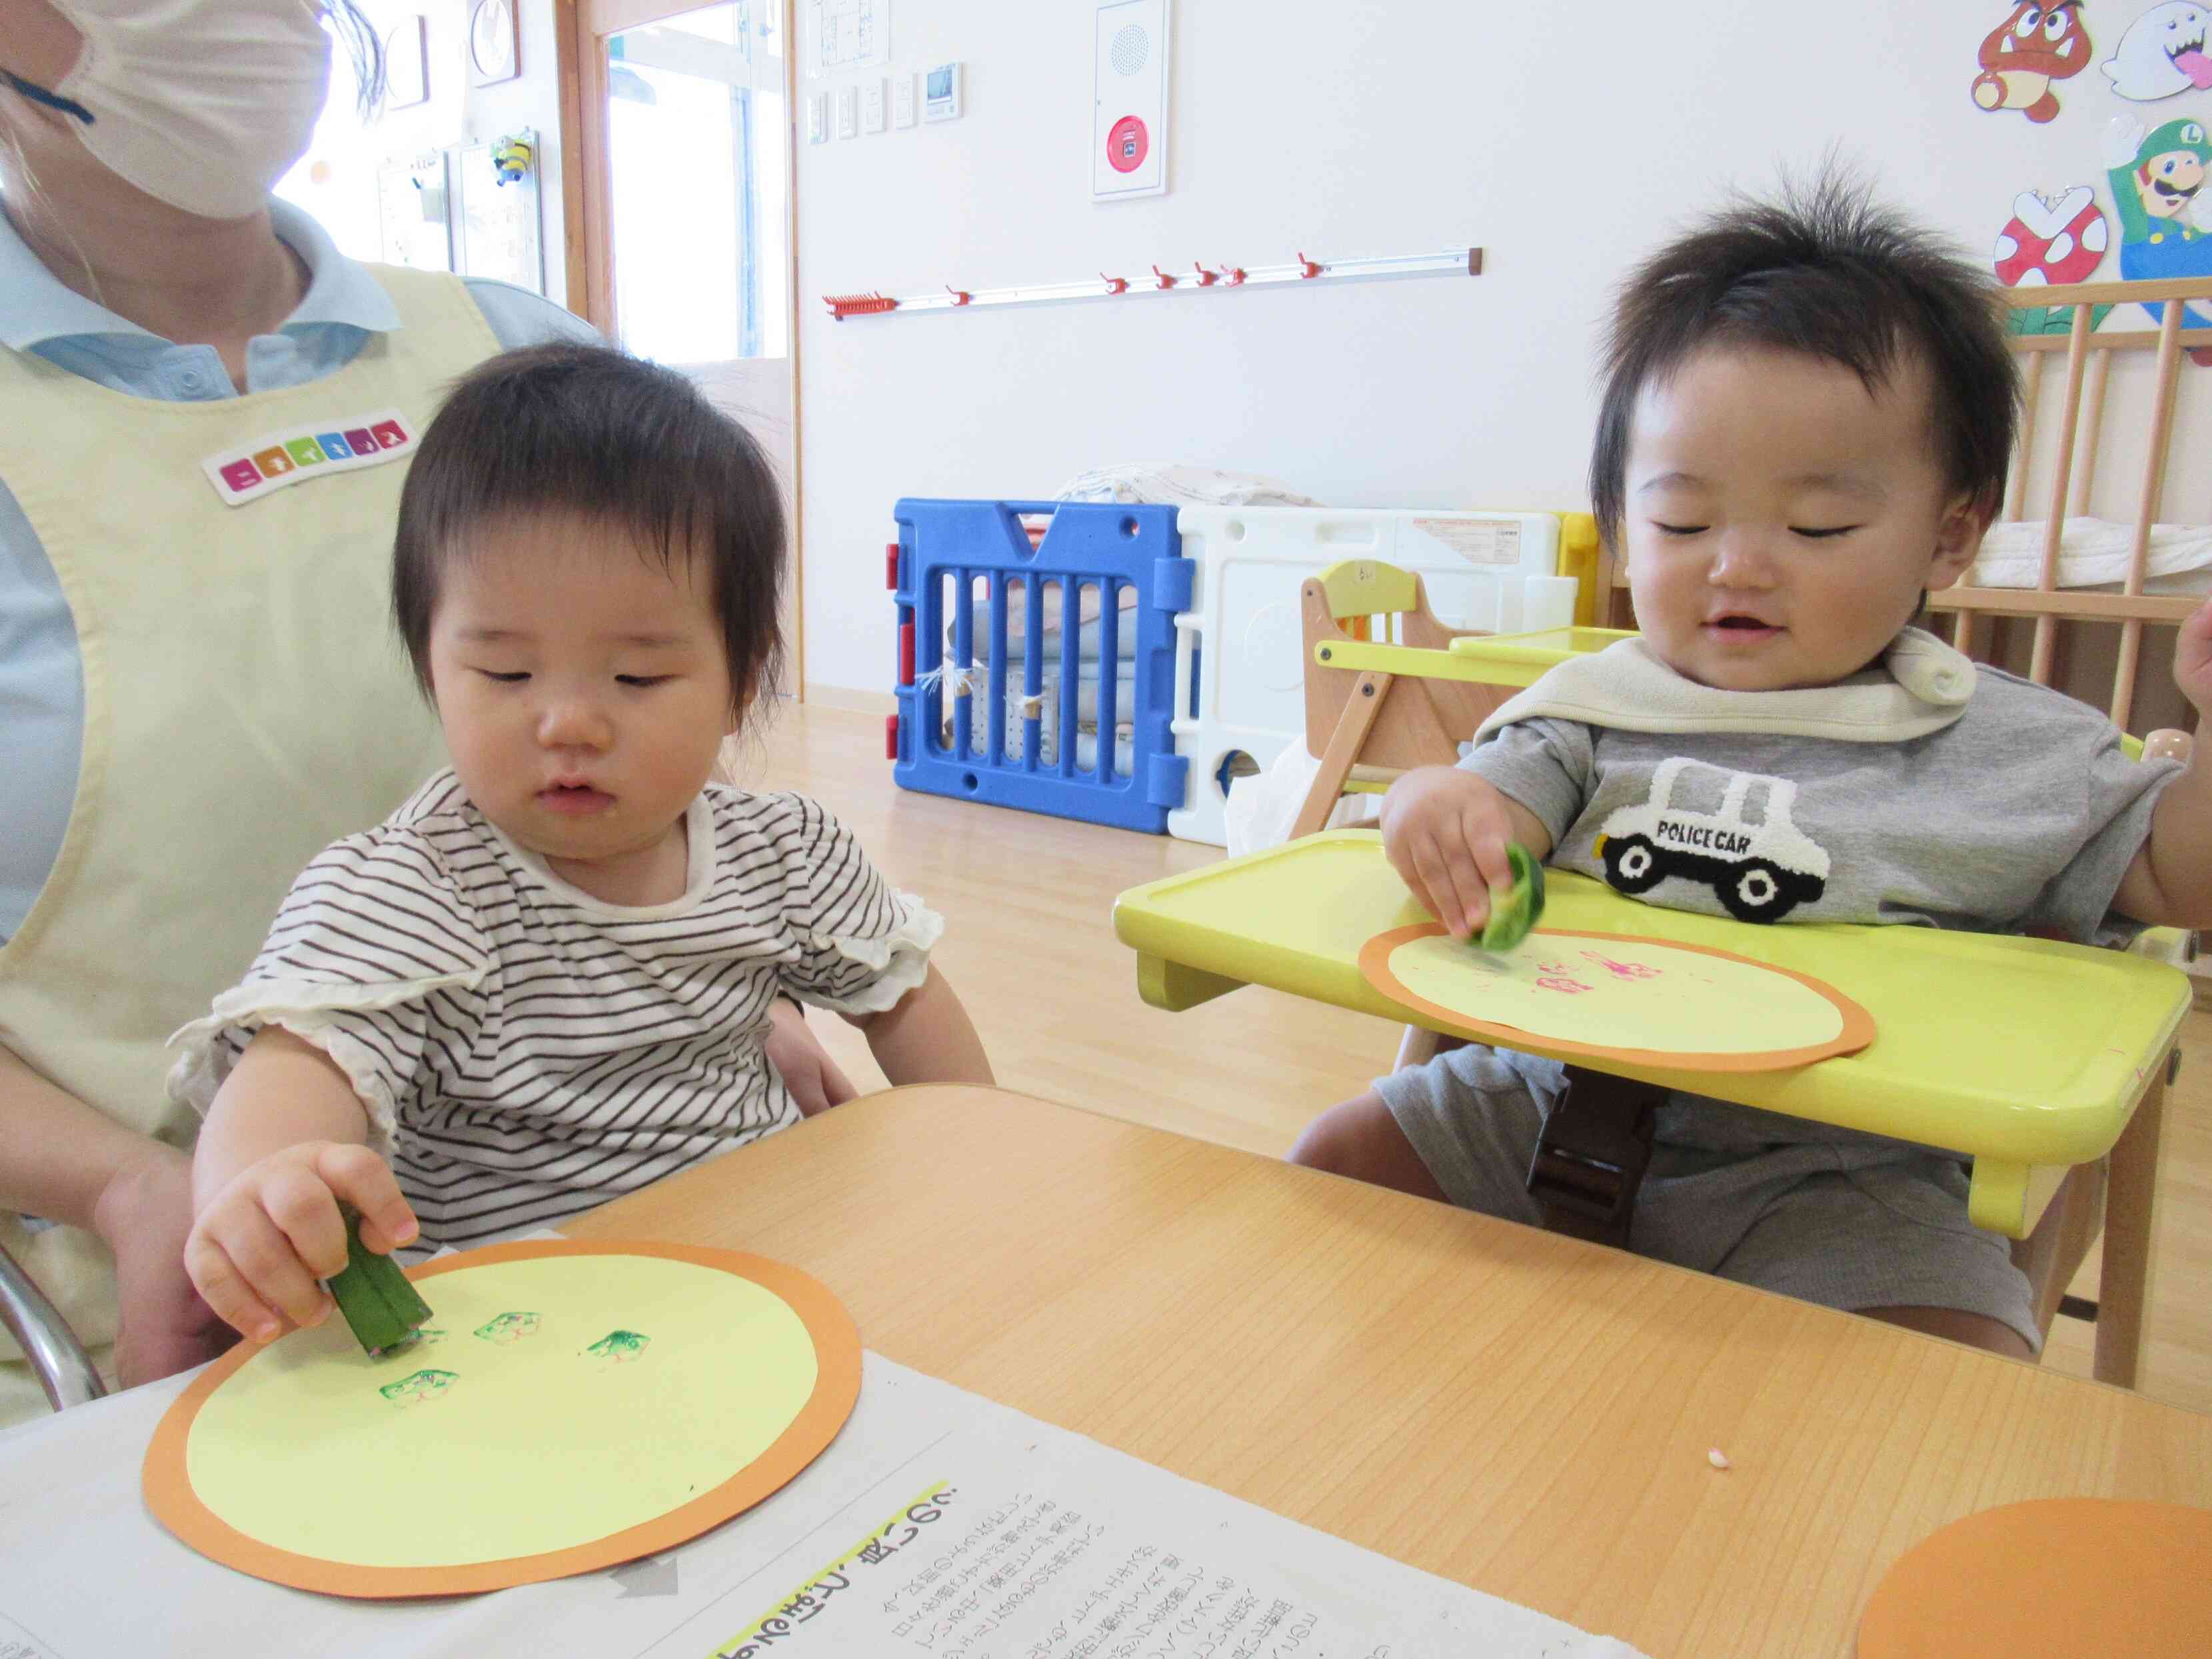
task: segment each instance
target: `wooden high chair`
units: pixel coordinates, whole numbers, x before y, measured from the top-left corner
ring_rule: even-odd
[[[2023,395],[2021,422],[2000,521],[2020,522],[2039,509],[2042,562],[2035,587],[1997,588],[1963,584],[1930,596],[1933,611],[1953,617],[1952,643],[1964,653],[2103,707],[2123,732],[2138,726],[2140,705],[2164,693],[2163,663],[2144,661],[2144,629],[2179,623],[2203,602],[2198,595],[2146,593],[2153,526],[2177,508],[2168,497],[2174,433],[2205,419],[2212,369],[2184,362],[2212,347],[2212,332],[2186,326],[2185,303],[2212,309],[2212,277],[2014,289],[2002,297],[2016,324],[2007,342],[2020,363]],[[2014,1245],[2014,1260],[2029,1275],[2041,1329],[2062,1310],[2096,1320],[2098,1377],[2132,1386],[2147,1280],[2154,1170],[2165,1089],[2179,1063],[2176,1050],[2107,1159],[2072,1170],[2033,1235]],[[2063,588],[2058,581],[2066,520],[2100,515],[2130,530],[2130,561],[2119,592]],[[2096,1304],[2071,1305],[2064,1292],[2101,1227],[2106,1238],[2102,1293]],[[1626,577],[1607,548],[1600,556],[1598,620],[1629,622]],[[2137,948],[2169,959],[2194,956],[2194,941],[2171,930],[2154,930]],[[2188,495],[2177,510],[2192,523],[2211,509],[2198,468],[2179,477]],[[2160,730],[2144,738],[2145,754],[2186,757],[2191,739],[2185,732]],[[2156,328],[2141,328],[2148,306],[2160,307]]]
[[[1432,614],[1419,576],[1379,560],[1343,562],[1303,582],[1301,592],[1307,747],[1321,765],[1291,830],[1293,840],[1322,829],[1345,793],[1378,793],[1402,772],[1422,765],[1451,764],[1484,719],[1554,661],[1627,635],[1609,630],[1570,628],[1534,635],[1498,636],[1445,626]],[[1471,655],[1468,647],[1493,641],[1543,641]]]

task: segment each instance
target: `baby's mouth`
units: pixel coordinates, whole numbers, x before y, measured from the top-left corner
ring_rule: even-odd
[[[538,799],[542,805],[556,811],[575,811],[590,810],[611,801],[611,796],[588,784],[554,783],[538,792]]]

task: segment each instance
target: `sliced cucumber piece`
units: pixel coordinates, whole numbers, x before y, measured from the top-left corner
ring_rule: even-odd
[[[1545,901],[1543,866],[1518,842],[1509,843],[1506,852],[1514,878],[1510,889],[1492,895],[1492,909],[1479,942],[1485,950],[1500,952],[1512,950],[1526,938],[1541,916]]]
[[[350,1206],[340,1206],[347,1226],[348,1266],[325,1283],[357,1340],[373,1358],[412,1340],[431,1312],[395,1260],[368,1250],[360,1239],[361,1214]]]

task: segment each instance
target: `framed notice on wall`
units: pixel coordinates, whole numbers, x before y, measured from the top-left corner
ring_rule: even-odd
[[[459,180],[454,230],[459,270],[466,276],[495,278],[540,294],[544,293],[538,170],[535,166],[504,182],[493,160],[494,144],[466,145],[453,153],[453,162]],[[525,130],[510,136],[537,152],[539,137],[535,130]]]
[[[469,13],[466,49],[472,86],[485,86],[514,79],[520,74],[517,21],[511,0],[475,0]]]

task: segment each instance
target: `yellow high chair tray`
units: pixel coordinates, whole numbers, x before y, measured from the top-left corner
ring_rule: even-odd
[[[1447,647],[1455,659],[1468,659],[1489,671],[1484,677],[1487,683],[1524,687],[1532,684],[1548,670],[1568,659],[1601,651],[1620,641],[1636,637],[1635,631],[1574,626],[1513,634],[1462,637],[1453,640]]]
[[[1660,908],[1622,896],[1585,876],[1550,872],[1543,929],[1593,933],[1716,948],[1825,981],[1862,1006],[1875,1021],[1875,1040],[1861,1051],[1779,1072],[1680,1070],[1582,1059],[1606,1072],[1804,1118],[1956,1151],[1974,1159],[1969,1212],[1977,1224],[2018,1239],[2028,1235],[2068,1166],[2099,1158],[2112,1148],[2169,1049],[2191,997],[2185,974],[2126,953],[2038,940],[1907,927],[1761,926]],[[1449,1030],[1371,987],[1358,965],[1362,948],[1376,933],[1429,920],[1387,864],[1376,831],[1349,830],[1325,833],[1141,885],[1120,896],[1114,913],[1117,937],[1139,952],[1139,993],[1153,1006],[1184,1010],[1249,982],[1402,1022]],[[1547,1053],[1534,1038],[1512,1046]]]

